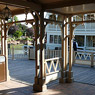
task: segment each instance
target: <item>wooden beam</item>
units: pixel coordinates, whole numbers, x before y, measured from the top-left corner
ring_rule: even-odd
[[[49,19],[44,19],[44,21],[49,23],[54,22],[59,24],[63,24],[63,22],[62,21],[58,21]]]
[[[72,24],[77,24],[88,23],[95,23],[95,20],[88,20],[86,21],[73,21]]]
[[[50,9],[59,8],[66,7],[79,5],[86,4],[95,3],[95,1],[93,0],[61,0],[63,1],[59,1],[52,3],[44,4],[43,7],[45,9]]]
[[[23,14],[25,13],[25,9],[20,9],[12,11],[12,16],[16,15]]]
[[[53,14],[65,15],[65,13],[58,12],[58,11],[51,10],[47,10],[44,12],[55,13]]]
[[[80,15],[81,14],[82,15],[90,13],[95,13],[95,10],[90,10],[92,11],[88,11],[82,12],[72,13],[72,15]],[[67,13],[67,15],[68,15],[68,14]]]
[[[10,25],[16,23],[29,22],[27,23],[32,22],[34,22],[34,19],[29,19],[31,20],[24,20],[12,22],[6,23],[6,25]]]
[[[95,13],[95,10],[87,11],[83,12],[85,11],[81,12],[68,13],[60,12],[55,10],[47,9],[46,12],[50,12],[51,13],[63,15],[68,17],[71,16],[76,15],[80,15],[81,14],[82,15],[90,13]]]
[[[35,3],[26,1],[22,0],[24,1],[20,0],[0,0],[0,4],[4,4],[7,5],[5,4],[12,6],[23,8],[30,8],[31,10],[40,11],[41,10],[41,6]]]

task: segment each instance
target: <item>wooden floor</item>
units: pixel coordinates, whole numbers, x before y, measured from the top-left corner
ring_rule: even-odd
[[[7,82],[0,83],[0,95],[95,95],[95,68],[91,68],[87,66],[74,65],[73,67],[74,77],[74,81],[73,83],[69,83],[61,84],[57,82],[59,81],[54,81],[49,84],[51,84],[45,92],[34,92],[33,90],[33,86],[31,85],[30,84],[32,84],[34,79],[35,71],[35,61],[29,60],[13,60],[15,61],[9,60],[9,65],[10,75],[12,80],[11,80]],[[12,79],[16,79],[15,81]],[[25,83],[29,83],[29,84],[25,84]],[[88,84],[93,84],[91,85]],[[18,80],[20,81],[17,81]]]
[[[35,61],[33,60],[29,60],[25,59],[21,60],[23,59],[13,60],[9,59],[9,63],[8,61],[9,65],[9,72],[11,79],[17,81],[25,83],[32,85],[34,83],[35,71]]]
[[[95,67],[91,68],[90,66],[76,65],[76,63],[73,67],[74,79],[75,82],[85,83],[88,84],[95,85]]]
[[[15,81],[11,81],[10,79],[10,81],[2,83],[0,83],[0,95],[95,95],[95,86],[86,84],[78,83],[74,82],[72,83],[58,84],[60,83],[51,86],[49,87],[48,88],[46,91],[42,92],[35,92],[34,93],[33,88],[32,86],[21,83]]]
[[[27,59],[19,60],[13,60],[13,61],[9,59],[9,68],[11,79],[14,80],[25,83],[33,85],[32,84],[34,83],[35,71],[35,60],[25,60]],[[77,82],[84,83],[88,84],[95,85],[95,68],[91,68],[90,66],[78,65],[75,64],[73,67],[74,81]],[[54,82],[50,82],[53,84],[56,82]],[[55,81],[57,82],[59,81]]]

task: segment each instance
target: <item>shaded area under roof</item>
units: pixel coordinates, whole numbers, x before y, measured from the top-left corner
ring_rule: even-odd
[[[19,14],[24,13],[24,9],[27,8],[28,8],[35,11],[41,11],[39,10],[44,9],[46,11],[50,11],[59,13],[64,14],[77,14],[82,13],[95,12],[95,3],[94,3],[95,1],[91,0],[80,0],[82,1],[78,0],[15,0],[17,1],[13,0],[0,0],[0,4],[3,4],[1,5],[0,6],[0,10],[2,10],[6,4],[10,6],[7,7],[9,7],[13,14]]]

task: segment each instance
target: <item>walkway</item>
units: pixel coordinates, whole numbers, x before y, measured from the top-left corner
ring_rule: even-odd
[[[15,78],[16,82],[18,79],[21,83],[22,82],[29,84],[33,84],[34,83],[35,71],[35,60],[20,59],[18,60],[12,60],[14,61],[10,60],[9,61],[9,68],[11,79],[14,80]],[[74,81],[82,83],[85,83],[95,85],[95,68],[91,68],[90,66],[86,66],[80,65],[75,64],[73,67],[74,79]]]
[[[95,85],[95,67],[91,68],[90,66],[83,65],[79,65],[75,64],[73,67],[74,79],[74,81],[87,84],[94,85]]]
[[[9,59],[9,70],[12,81],[13,80],[19,81],[18,80],[21,82],[32,84],[34,83],[35,71],[35,61],[34,60],[22,59],[13,60]]]
[[[48,90],[44,92],[33,92],[33,90],[32,86],[27,85],[13,81],[8,81],[10,82],[5,82],[0,84],[0,95],[95,95],[95,86],[90,85],[86,84],[78,83],[75,82],[70,84],[66,83],[67,84],[59,84],[59,83],[52,86],[48,87]]]
[[[91,68],[87,66],[74,65],[73,67],[74,77],[74,82],[70,84],[68,83],[63,84],[59,84],[58,81],[52,82],[52,84],[48,85],[48,90],[44,92],[38,92],[40,93],[33,92],[33,88],[31,84],[33,84],[34,77],[35,73],[35,61],[31,60],[13,60],[15,61],[9,60],[9,65],[10,75],[12,79],[10,81],[6,82],[0,83],[0,95],[95,95],[95,68]],[[15,81],[13,80],[14,78],[15,80]],[[21,81],[16,81],[19,80]],[[92,85],[89,85],[90,84]]]

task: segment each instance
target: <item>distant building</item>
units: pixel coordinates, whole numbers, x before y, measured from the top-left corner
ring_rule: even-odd
[[[95,23],[84,23],[79,25],[75,28],[74,32],[75,38],[78,43],[78,48],[84,50],[95,50]],[[56,49],[61,48],[61,30],[59,26],[54,24],[48,24],[46,28],[47,39],[46,48],[52,49]],[[93,20],[94,14],[87,14],[89,15],[85,15],[84,18],[85,19],[89,20],[89,19]],[[80,17],[75,16],[74,19],[75,21],[80,20]]]

